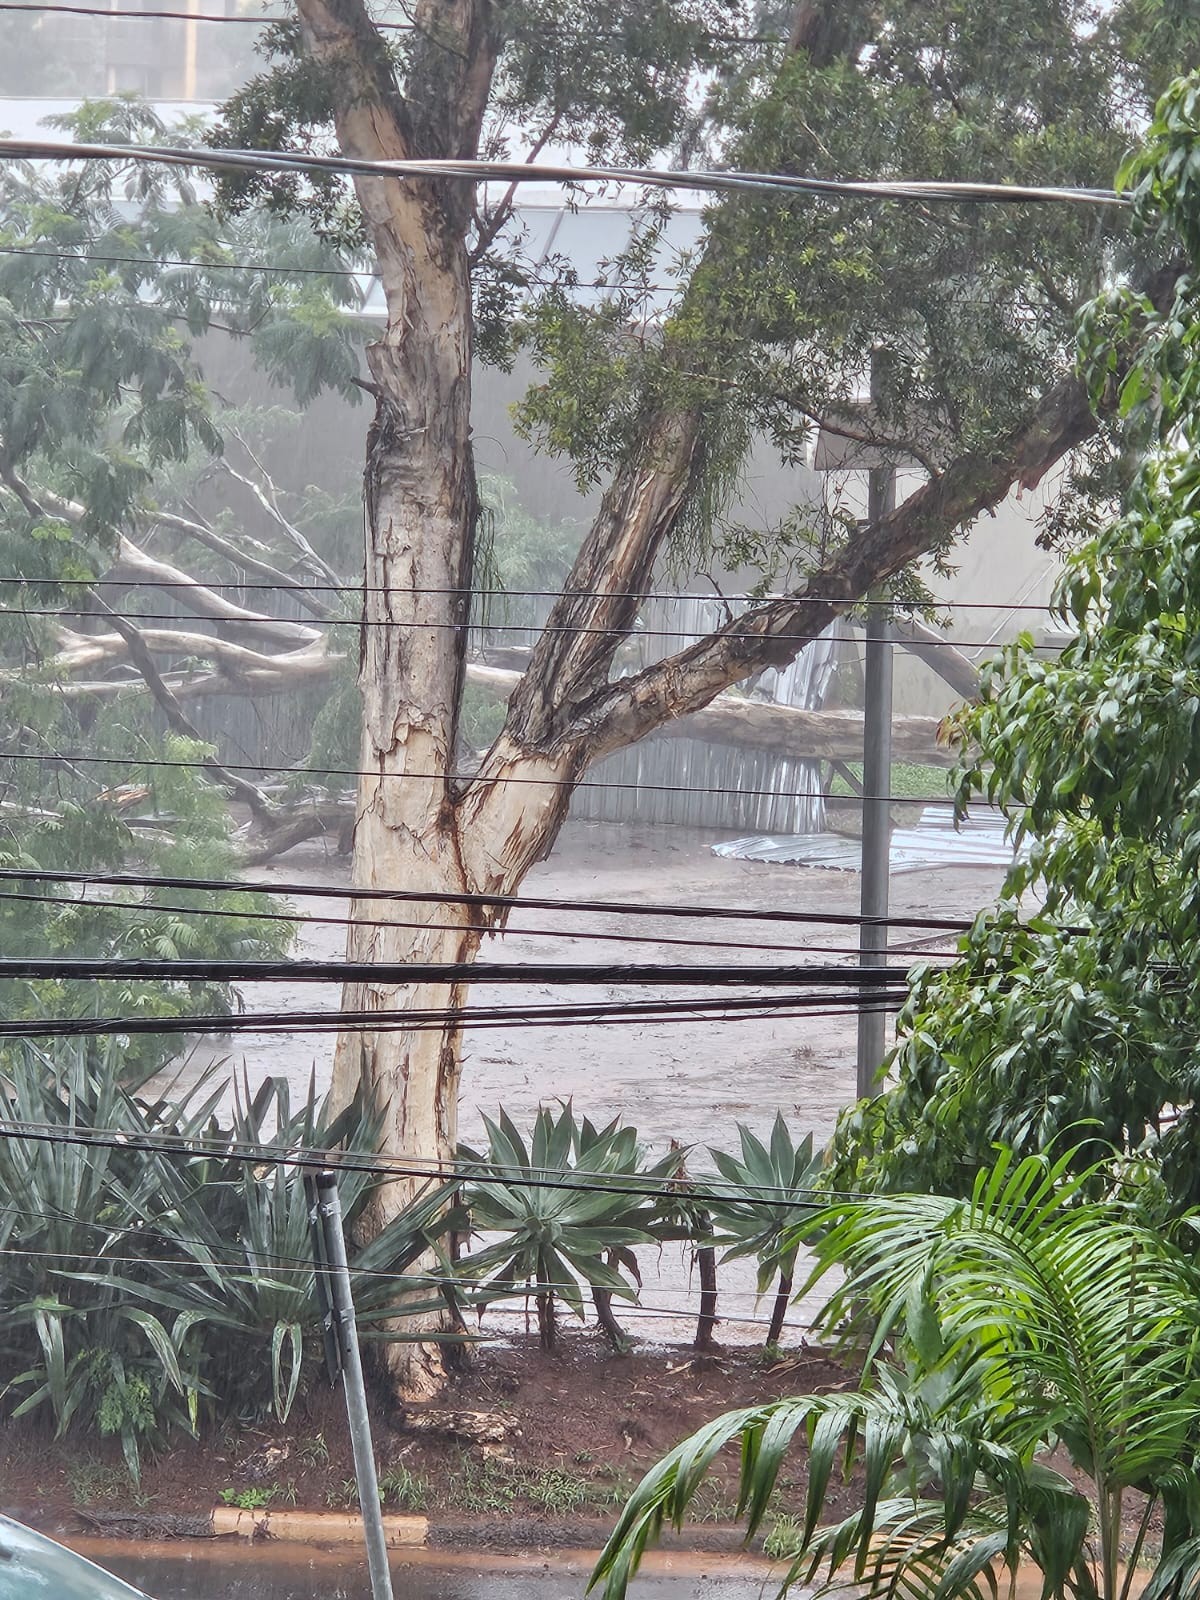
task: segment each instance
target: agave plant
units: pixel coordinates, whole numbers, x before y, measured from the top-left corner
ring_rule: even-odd
[[[229,1152],[232,1143],[370,1152],[375,1120],[354,1105],[334,1118],[325,1113],[310,1082],[308,1096],[293,1110],[285,1084],[270,1081],[252,1096],[244,1088],[227,1123],[215,1116],[227,1086],[206,1079],[177,1098],[141,1099],[118,1087],[116,1069],[73,1041],[48,1054],[31,1047],[12,1054],[0,1092],[0,1116],[61,1130],[103,1128],[126,1138],[127,1148],[0,1138],[0,1247],[9,1252],[0,1286],[0,1375],[15,1415],[48,1407],[60,1433],[80,1425],[119,1436],[130,1473],[137,1476],[141,1448],[180,1426],[194,1431],[204,1414],[273,1410],[285,1418],[317,1358],[319,1319],[306,1195],[298,1170],[276,1164],[255,1169]],[[423,1196],[351,1260],[359,1318],[368,1329],[427,1307],[401,1298],[395,1278],[465,1217],[453,1209],[454,1185],[443,1185]],[[369,1175],[346,1171],[342,1181],[342,1204],[351,1222],[370,1193]],[[205,1150],[178,1156],[144,1146],[164,1133],[192,1146],[203,1137]]]
[[[907,1600],[982,1600],[1025,1562],[1041,1569],[1044,1600],[1128,1600],[1154,1517],[1162,1517],[1161,1547],[1144,1593],[1151,1600],[1181,1600],[1200,1591],[1200,1506],[1195,1477],[1200,1441],[1200,1278],[1192,1257],[1113,1199],[1087,1199],[1104,1173],[1069,1177],[1074,1151],[1058,1162],[1003,1157],[979,1178],[969,1203],[928,1195],[879,1196],[829,1210],[818,1270],[840,1264],[847,1277],[830,1302],[831,1322],[851,1304],[868,1304],[877,1319],[872,1370],[860,1393],[795,1398],[736,1412],[716,1420],[653,1467],[628,1504],[595,1572],[610,1600],[622,1596],[645,1547],[667,1519],[679,1524],[712,1462],[728,1444],[741,1448],[740,1510],[752,1531],[762,1524],[790,1445],[801,1435],[809,1446],[808,1505],[785,1586],[825,1573],[824,1590],[852,1584],[867,1596],[904,1595]],[[834,1527],[821,1526],[827,1490],[839,1461],[846,1469],[861,1454],[864,1477],[861,1509]],[[1063,1446],[1091,1491],[1046,1464],[1045,1451]],[[1139,1508],[1129,1550],[1122,1550],[1123,1511],[1136,1493]],[[879,1358],[886,1340],[898,1355]]]
[[[757,1292],[761,1297],[777,1277],[777,1287],[766,1339],[767,1346],[778,1344],[792,1290],[798,1246],[797,1228],[818,1209],[814,1191],[822,1168],[822,1152],[815,1152],[811,1132],[795,1144],[781,1113],[777,1113],[768,1145],[764,1145],[748,1128],[738,1123],[741,1158],[711,1148],[710,1153],[724,1183],[711,1186],[706,1195],[716,1235],[713,1244],[724,1247],[723,1262],[754,1255],[758,1262]]]
[[[477,1286],[477,1303],[533,1295],[542,1348],[555,1349],[557,1332],[556,1303],[560,1301],[582,1320],[584,1286],[600,1292],[598,1315],[613,1346],[622,1349],[625,1341],[605,1296],[634,1300],[640,1280],[633,1247],[652,1242],[653,1197],[628,1192],[631,1178],[659,1179],[667,1174],[674,1157],[642,1169],[635,1130],[615,1121],[598,1130],[589,1121],[577,1122],[569,1103],[556,1116],[546,1107],[539,1108],[529,1147],[502,1108],[496,1120],[484,1117],[489,1142],[486,1156],[463,1146],[460,1157],[467,1165],[466,1197],[475,1233],[500,1236],[458,1263],[463,1277]],[[626,1181],[616,1188],[607,1187],[615,1177]],[[472,1175],[489,1181],[471,1183]]]

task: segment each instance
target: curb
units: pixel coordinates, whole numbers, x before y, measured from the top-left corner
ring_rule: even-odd
[[[314,1512],[264,1509],[252,1511],[222,1505],[213,1509],[212,1528],[214,1536],[330,1545],[362,1544],[364,1537],[362,1517],[358,1514],[347,1512]],[[429,1523],[425,1516],[390,1515],[382,1518],[388,1548],[423,1547],[428,1543]]]

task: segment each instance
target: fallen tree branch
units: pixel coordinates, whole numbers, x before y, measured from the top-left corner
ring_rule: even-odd
[[[150,514],[148,521],[192,539],[244,570],[277,585],[281,590],[290,594],[313,615],[322,620],[334,620],[338,614],[335,609],[319,599],[308,586],[269,563],[251,554],[242,546],[236,545],[201,521],[160,510]]]
[[[145,642],[134,624],[117,614],[97,595],[96,602],[100,610],[108,615],[114,627],[125,642],[131,659],[143,678],[149,691],[174,731],[203,744],[208,742],[186,715],[174,694],[164,681]],[[212,756],[205,756],[202,763],[205,770],[210,772],[232,793],[246,802],[257,819],[266,823],[274,817],[276,809],[254,784],[227,769]]]
[[[265,642],[294,647],[312,644],[322,637],[320,630],[302,622],[279,619],[232,602],[178,568],[149,556],[126,537],[121,537],[118,560],[103,576],[104,587],[128,581],[132,586],[142,580],[163,587],[194,614],[219,622],[245,635]]]
[[[950,643],[942,633],[914,617],[893,615],[890,628],[898,644],[919,659],[965,700],[976,700],[979,695],[979,672],[968,657]]]
[[[745,749],[763,750],[793,759],[860,760],[863,752],[863,714],[850,711],[815,711],[723,694],[701,707],[649,732],[660,737],[708,740]],[[949,767],[957,760],[957,752],[938,741],[942,720],[931,716],[897,716],[892,720],[893,746],[896,758]],[[467,680],[500,698],[510,695],[524,676],[518,671],[470,662],[466,668]]]

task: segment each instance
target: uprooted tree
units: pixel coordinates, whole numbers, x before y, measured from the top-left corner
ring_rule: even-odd
[[[638,318],[655,249],[655,212],[622,262],[628,284],[597,310],[573,304],[567,280],[536,294],[511,224],[513,195],[453,180],[354,179],[354,200],[332,180],[312,189],[291,175],[226,188],[226,204],[309,205],[329,233],[365,234],[381,272],[388,323],[366,354],[376,408],[365,451],[366,595],[362,658],[363,737],[355,844],[356,888],[407,886],[434,897],[395,926],[353,930],[349,950],[357,960],[467,962],[503,912],[446,903],[439,894],[510,894],[555,840],[573,787],[593,761],[709,704],[724,688],[780,662],[872,588],[945,551],[958,530],[1083,446],[1079,491],[1110,489],[1121,463],[1100,445],[1085,389],[1071,374],[1072,311],[1107,274],[1139,272],[1152,299],[1171,292],[1171,262],[1135,259],[1121,214],[1074,207],[917,206],[742,195],[717,205],[668,313]],[[629,7],[421,0],[408,33],[382,35],[359,0],[298,0],[298,20],[273,30],[274,66],[229,105],[218,143],[298,148],[329,137],[352,158],[450,157],[564,146],[599,161],[641,160],[671,146],[714,152],[746,169],[1091,183],[1112,174],[1140,110],[1195,47],[1177,8],[1012,1],[995,6],[805,0],[784,16],[716,0]],[[471,448],[471,365],[477,350],[504,358],[522,338],[544,369],[521,411],[527,427],[604,497],[492,746],[470,777],[454,767],[479,510]],[[793,460],[820,419],[922,462],[927,480],[877,525],[818,534],[802,513],[779,529],[775,565],[795,573],[785,597],[752,606],[700,641],[619,679],[612,667],[657,568],[680,553],[721,552],[720,508],[755,433]],[[339,1040],[334,1086],[345,1097],[364,1084],[384,1104],[387,1153],[449,1158],[454,1150],[460,1030],[453,1020],[440,1028],[351,1033]],[[348,993],[353,1010],[461,1007],[466,989],[376,984]],[[866,423],[845,422],[876,350],[876,400]],[[403,1349],[401,1377],[415,1386],[434,1379],[417,1346]],[[703,116],[690,110],[702,74],[711,89]],[[407,1197],[395,1184],[377,1221]]]

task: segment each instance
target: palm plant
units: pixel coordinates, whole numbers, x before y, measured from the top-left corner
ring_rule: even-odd
[[[1029,1562],[1042,1571],[1044,1600],[1127,1600],[1155,1513],[1163,1513],[1162,1547],[1145,1596],[1178,1600],[1200,1589],[1200,1507],[1195,1474],[1200,1435],[1200,1278],[1190,1256],[1112,1198],[1086,1199],[1104,1174],[1067,1175],[1073,1152],[1057,1163],[1005,1156],[979,1178],[970,1202],[929,1195],[878,1196],[828,1210],[817,1270],[840,1264],[847,1276],[829,1304],[831,1323],[853,1305],[868,1304],[877,1322],[869,1376],[860,1393],[801,1397],[739,1411],[718,1419],[665,1457],[634,1492],[595,1572],[610,1600],[622,1595],[646,1545],[667,1519],[679,1524],[715,1457],[730,1443],[741,1447],[740,1509],[753,1532],[764,1518],[788,1449],[800,1434],[810,1446],[807,1508],[786,1586],[826,1570],[825,1590],[851,1583],[868,1595],[955,1600],[997,1593],[997,1571]],[[830,1478],[840,1459],[846,1470],[860,1453],[864,1474],[861,1509],[835,1527],[820,1526]],[[1090,1482],[1090,1493],[1046,1464],[1043,1452],[1058,1443]],[[1122,1514],[1134,1492],[1145,1497],[1122,1571]]]
[[[758,1262],[757,1293],[762,1296],[776,1277],[778,1282],[766,1339],[768,1347],[779,1342],[792,1289],[798,1246],[797,1227],[817,1209],[813,1194],[822,1168],[822,1152],[815,1152],[811,1133],[794,1143],[782,1114],[777,1112],[769,1143],[765,1145],[746,1126],[738,1124],[741,1158],[713,1149],[709,1151],[725,1184],[710,1187],[707,1197],[715,1232],[714,1246],[726,1246],[722,1262],[754,1255]]]
[[[577,1121],[568,1102],[556,1116],[546,1107],[539,1108],[529,1146],[502,1108],[496,1121],[484,1118],[489,1143],[486,1156],[463,1146],[460,1157],[468,1164],[466,1196],[475,1233],[500,1236],[458,1263],[464,1279],[478,1286],[477,1303],[533,1295],[542,1348],[555,1349],[557,1333],[556,1303],[560,1301],[582,1320],[584,1285],[601,1294],[598,1316],[615,1348],[623,1349],[624,1339],[604,1295],[635,1300],[639,1281],[634,1246],[653,1242],[654,1199],[639,1191],[629,1194],[633,1177],[655,1180],[666,1175],[674,1157],[642,1170],[635,1130],[613,1122],[602,1129]],[[471,1183],[472,1174],[489,1181]]]

